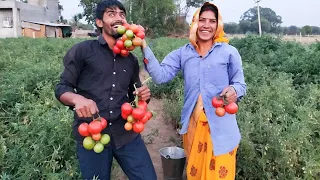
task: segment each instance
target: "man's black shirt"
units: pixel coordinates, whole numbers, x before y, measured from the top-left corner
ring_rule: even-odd
[[[108,122],[108,127],[102,132],[110,135],[117,148],[132,140],[138,134],[131,131],[127,131],[123,128],[126,121],[121,117],[121,105],[125,102],[133,101],[134,97],[133,94],[134,88],[133,84],[137,82],[137,87],[142,86],[139,77],[139,66],[137,58],[130,53],[128,57],[123,57],[120,55],[114,55],[114,54],[103,37],[99,36],[98,40],[87,40],[74,45],[66,54],[63,61],[64,69],[60,77],[60,81],[57,85],[55,91],[55,96],[59,101],[61,95],[66,92],[73,92],[92,100],[97,104],[100,116],[105,118]],[[73,131],[77,141],[81,143],[83,139],[78,132],[77,127],[83,122],[88,122],[92,121],[92,118],[80,118],[74,111],[74,118]]]

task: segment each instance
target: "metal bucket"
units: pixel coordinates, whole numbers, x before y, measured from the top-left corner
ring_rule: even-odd
[[[159,150],[161,157],[163,171],[164,177],[165,180],[182,180],[182,177],[185,165],[186,159],[184,151],[184,149],[177,147],[165,147]]]

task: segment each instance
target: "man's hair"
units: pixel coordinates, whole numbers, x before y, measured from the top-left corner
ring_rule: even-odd
[[[217,17],[215,17],[218,21],[218,10],[216,6],[209,4],[204,4],[206,5],[202,6],[200,11],[199,16],[205,11],[210,11],[214,12],[215,16]]]
[[[118,7],[120,10],[124,11],[125,15],[126,13],[126,12],[125,8],[122,3],[117,0],[104,0],[100,1],[97,5],[96,12],[96,18],[102,20],[103,18],[104,13],[107,8],[112,8],[110,9]]]

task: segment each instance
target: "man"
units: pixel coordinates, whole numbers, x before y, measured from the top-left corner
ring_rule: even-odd
[[[64,58],[64,69],[61,75],[60,80],[56,87],[55,94],[58,100],[65,105],[75,110],[74,117],[73,132],[76,138],[77,144],[77,154],[83,179],[90,179],[97,178],[103,180],[109,180],[113,157],[117,160],[124,172],[130,180],[156,180],[156,174],[151,159],[140,134],[130,131],[124,129],[125,120],[121,116],[121,105],[126,102],[132,101],[136,92],[140,100],[147,101],[150,97],[150,91],[148,87],[144,85],[140,88],[141,84],[139,77],[139,65],[136,57],[130,53],[128,57],[123,57],[119,55],[115,55],[112,50],[116,40],[119,36],[116,30],[118,26],[126,23],[126,12],[124,6],[116,0],[105,0],[98,3],[96,11],[96,23],[102,33],[97,40],[88,40],[74,45],[67,53]],[[86,150],[82,145],[83,137],[81,137],[77,130],[78,126],[83,122],[90,122],[94,117],[98,117],[97,113],[108,121],[108,126],[102,133],[111,135],[111,140],[101,153],[96,153],[92,150]],[[135,93],[134,89],[134,83],[139,87]]]
[[[173,79],[180,70],[182,70],[184,79],[184,104],[181,117],[182,128],[180,132],[183,136],[183,143],[187,159],[187,169],[186,169],[188,180],[202,180],[235,179],[236,167],[236,151],[240,141],[240,134],[235,114],[226,114],[220,118],[216,113],[211,101],[214,96],[224,96],[228,103],[239,101],[246,93],[246,85],[244,81],[244,75],[240,55],[236,49],[227,43],[230,42],[224,36],[222,19],[217,7],[210,3],[205,3],[202,7],[197,10],[193,18],[189,36],[190,42],[182,47],[169,53],[160,64],[144,40],[142,47],[145,67],[156,84],[165,83]]]

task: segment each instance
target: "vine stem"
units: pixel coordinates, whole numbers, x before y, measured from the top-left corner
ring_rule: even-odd
[[[153,77],[148,77],[147,79],[142,82],[142,84],[144,84],[151,80],[152,78]]]
[[[134,88],[136,93],[134,101],[135,106],[138,107],[138,89],[136,88],[136,84],[132,84],[134,85]]]

